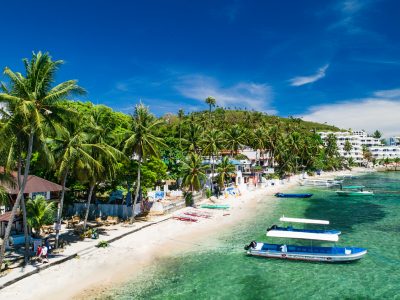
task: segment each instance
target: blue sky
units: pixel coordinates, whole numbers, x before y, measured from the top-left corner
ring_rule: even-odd
[[[158,115],[183,108],[186,112],[205,108],[204,99],[211,94],[220,106],[253,109],[284,116],[293,115],[316,121],[332,123],[342,127],[371,130],[381,128],[387,135],[400,134],[400,121],[395,111],[400,111],[400,22],[400,2],[395,0],[291,1],[120,1],[72,1],[67,3],[55,1],[8,1],[1,6],[2,28],[2,46],[0,50],[0,67],[8,66],[17,71],[22,71],[21,59],[30,56],[31,51],[49,51],[54,59],[62,59],[66,62],[59,74],[58,80],[77,79],[89,93],[83,100],[105,104],[128,114],[139,100],[150,106],[151,110]]]

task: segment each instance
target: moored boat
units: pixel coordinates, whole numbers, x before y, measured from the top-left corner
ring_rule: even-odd
[[[311,243],[312,246],[278,244],[274,244],[252,241],[250,244],[245,246],[246,254],[252,256],[257,256],[269,258],[273,258],[310,261],[319,262],[328,262],[332,263],[339,262],[348,262],[358,260],[367,254],[367,249],[356,247],[335,247],[315,246]],[[297,239],[310,240],[328,242],[338,242],[340,231],[336,232],[330,232],[324,231],[320,232],[313,230],[289,230],[286,228],[275,227],[268,230],[266,236],[271,237]],[[305,221],[312,224],[329,224],[329,221],[321,220],[287,218],[283,217],[280,219],[289,220],[293,222]]]
[[[305,233],[328,234],[333,234],[340,235],[341,231],[333,229],[329,230],[330,229],[315,229],[295,228],[292,226],[282,226],[272,225],[271,227],[266,230],[268,231],[272,231],[270,230],[279,231],[284,231],[288,232],[301,233],[301,232]],[[283,216],[279,219],[281,222],[288,223],[292,223],[311,224],[324,225],[328,225],[331,223],[327,220],[308,219],[298,218],[292,218]]]
[[[292,193],[294,194],[282,193],[277,193],[276,192],[275,197],[284,198],[309,198],[313,196],[313,194],[309,193],[300,194]]]
[[[229,209],[230,207],[230,205],[226,204],[219,204],[221,205],[215,204],[204,204],[200,206],[202,207],[200,208],[216,209]]]
[[[303,186],[307,186],[324,187],[331,187],[336,185],[340,185],[343,181],[342,180],[328,179],[305,179],[299,181],[299,184]]]
[[[344,186],[340,188],[342,189],[335,192],[340,196],[370,196],[374,195],[373,191],[365,191],[364,188],[366,187],[362,186]]]
[[[248,255],[270,258],[275,258],[293,260],[300,260],[316,262],[325,262],[334,263],[355,261],[360,259],[367,254],[367,250],[363,248],[353,247],[324,247],[306,246],[286,245],[263,243],[252,241],[245,249]]]

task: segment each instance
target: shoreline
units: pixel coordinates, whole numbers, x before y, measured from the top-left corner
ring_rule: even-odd
[[[270,186],[247,192],[236,198],[227,198],[218,202],[228,202],[231,206],[230,211],[195,209],[201,212],[205,211],[213,215],[211,219],[201,219],[196,223],[179,221],[170,218],[161,223],[152,225],[127,235],[113,242],[106,248],[95,248],[90,250],[78,257],[54,266],[25,278],[1,290],[2,296],[14,299],[34,299],[51,295],[57,299],[92,299],[113,287],[117,287],[145,271],[146,267],[156,265],[159,260],[164,259],[170,256],[198,250],[202,248],[206,250],[208,246],[212,247],[213,243],[207,245],[210,241],[242,220],[249,217],[253,214],[258,202],[265,197],[272,196],[277,192],[287,191],[298,186],[297,180],[299,176],[293,176],[289,181],[285,180],[284,184]],[[317,178],[331,177],[346,173],[349,171],[338,171],[334,172],[327,172]],[[166,217],[194,209],[190,208],[183,208]],[[272,197],[267,198],[268,205],[273,205]],[[352,174],[360,173],[360,169],[353,169]]]

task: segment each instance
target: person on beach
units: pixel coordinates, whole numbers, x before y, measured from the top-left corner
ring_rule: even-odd
[[[41,258],[42,246],[38,246],[36,253],[36,258],[37,256],[38,261],[41,261]]]
[[[41,249],[40,257],[42,258],[44,263],[47,263],[48,261],[48,249],[46,245],[44,245]]]

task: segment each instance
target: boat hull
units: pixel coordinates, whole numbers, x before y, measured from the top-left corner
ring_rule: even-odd
[[[313,262],[339,263],[356,261],[364,257],[367,253],[367,249],[357,248],[340,248],[318,247],[314,247],[315,250],[326,249],[344,250],[343,253],[333,253],[335,252],[328,253],[306,252],[295,251],[291,251],[283,252],[279,250],[280,245],[270,244],[262,244],[264,245],[268,245],[270,249],[256,249],[250,248],[246,253],[247,255],[252,256],[257,256],[259,257],[270,258],[292,260],[297,260]],[[304,247],[288,246],[289,249],[291,247],[313,249],[312,247]],[[347,254],[346,251],[352,252]],[[272,249],[276,247],[276,250]],[[257,243],[258,245],[261,243]]]
[[[309,198],[313,196],[313,194],[290,194],[279,193],[275,194],[275,197],[282,198]]]
[[[202,205],[199,207],[203,208],[212,209],[221,209],[226,210],[224,209],[228,209],[231,207],[228,205]]]
[[[340,191],[336,191],[337,195],[342,196],[372,196],[375,194],[372,192],[366,192],[368,191],[360,192],[356,192]]]

